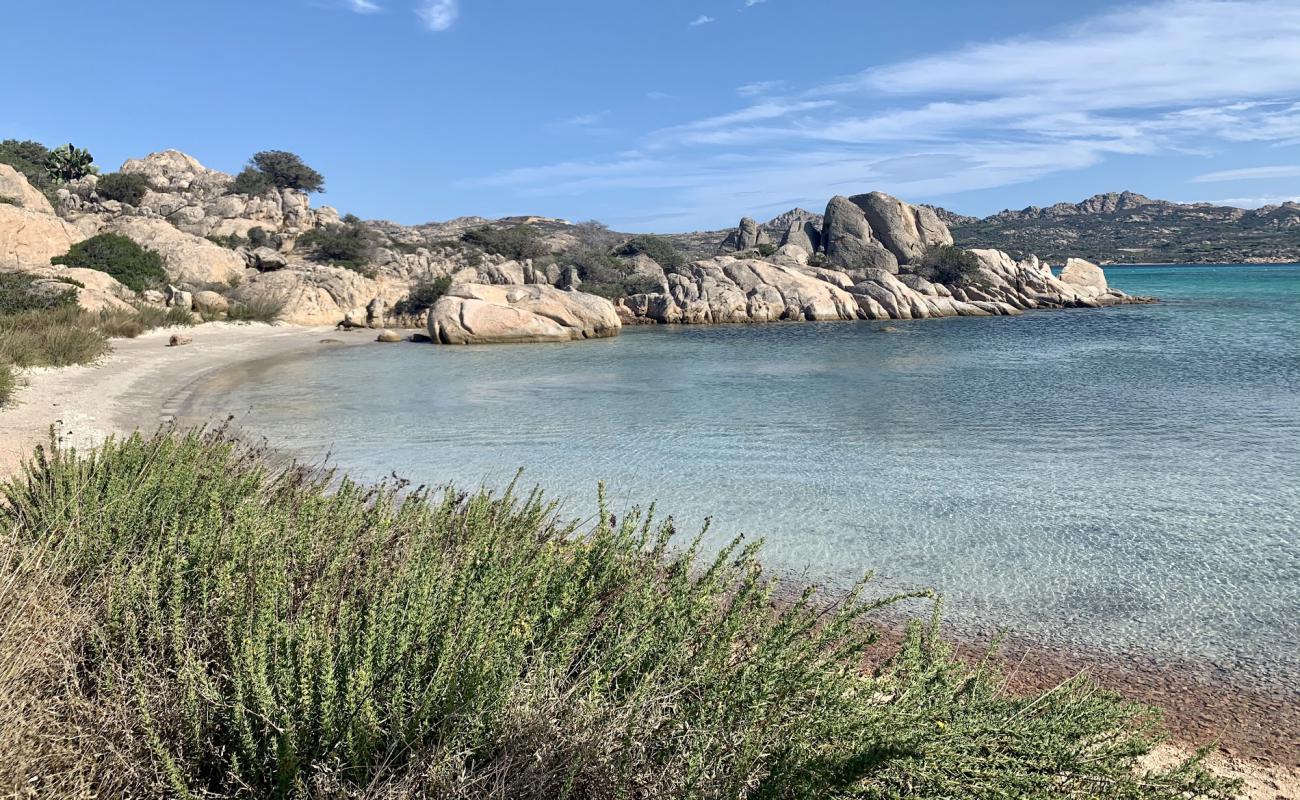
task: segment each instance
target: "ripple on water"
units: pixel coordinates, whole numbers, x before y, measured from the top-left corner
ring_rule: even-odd
[[[1113,269],[1112,282],[1130,291],[1164,296],[1162,305],[1028,315],[1010,319],[894,323],[905,335],[880,336],[872,324],[817,324],[630,330],[618,339],[562,347],[346,348],[245,373],[193,399],[192,415],[235,413],[245,428],[307,458],[327,452],[357,476],[378,479],[394,471],[418,481],[503,484],[521,467],[583,517],[593,508],[597,480],[605,480],[616,503],[657,501],[689,530],[712,515],[716,542],[740,532],[765,536],[773,565],[823,580],[844,583],[874,568],[887,588],[939,587],[949,598],[949,615],[963,621],[1006,624],[1035,637],[1205,660],[1264,675],[1300,676],[1300,547],[1300,268]]]

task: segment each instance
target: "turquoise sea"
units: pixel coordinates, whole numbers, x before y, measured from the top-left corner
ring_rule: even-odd
[[[615,508],[654,501],[690,532],[711,516],[713,542],[741,533],[766,538],[768,562],[797,577],[839,584],[875,569],[882,589],[936,587],[946,596],[948,618],[972,625],[1007,625],[1034,639],[1203,662],[1287,684],[1300,677],[1300,266],[1162,266],[1108,268],[1112,286],[1162,298],[1161,305],[1026,314],[1020,318],[629,329],[618,339],[568,345],[461,348],[403,345],[323,349],[310,358],[253,365],[211,381],[191,401],[188,417],[236,416],[236,426],[304,459],[330,459],[359,478],[380,479],[394,473],[417,482],[504,485],[523,467],[526,483],[540,483],[578,517],[594,513],[597,481],[605,481]]]

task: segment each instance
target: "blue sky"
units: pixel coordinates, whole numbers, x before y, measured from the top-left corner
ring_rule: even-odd
[[[830,196],[876,189],[978,215],[1126,189],[1177,201],[1218,201],[1250,206],[1300,197],[1300,0],[1160,0],[1156,2],[931,1],[923,5],[875,0],[573,0],[63,0],[53,21],[48,0],[5,0],[6,79],[0,86],[0,136],[87,145],[105,170],[157,149],[180,148],[214,168],[234,172],[257,149],[293,149],[326,175],[328,192],[318,201],[367,217],[414,223],[466,215],[540,214],[605,221],[617,229],[675,231],[730,226],[743,214],[765,219],[797,204],[819,210]]]

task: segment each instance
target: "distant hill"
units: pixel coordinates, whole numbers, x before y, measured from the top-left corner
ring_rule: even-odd
[[[1277,263],[1300,262],[1300,203],[1293,202],[1252,210],[1208,204],[1178,204],[1127,192],[1100,194],[1076,204],[1062,203],[1047,208],[1031,207],[1018,211],[1007,210],[983,219],[963,216],[936,207],[935,211],[950,228],[957,245],[968,248],[998,248],[1018,257],[1033,253],[1053,263],[1075,256],[1101,263]]]

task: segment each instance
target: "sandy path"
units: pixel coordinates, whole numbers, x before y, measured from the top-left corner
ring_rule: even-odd
[[[113,352],[97,364],[59,369],[31,369],[21,375],[22,386],[8,405],[0,409],[0,475],[9,475],[29,457],[35,445],[47,441],[49,426],[55,425],[65,441],[80,448],[98,444],[109,436],[137,430],[152,431],[176,411],[170,405],[213,373],[234,364],[319,349],[325,339],[355,344],[372,341],[374,337],[358,333],[336,334],[333,329],[259,325],[209,324],[182,330],[193,338],[193,344],[180,347],[166,347],[173,330],[156,330],[132,340],[113,340]]]

